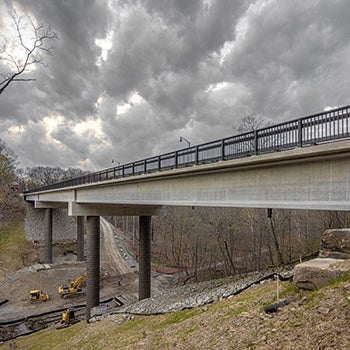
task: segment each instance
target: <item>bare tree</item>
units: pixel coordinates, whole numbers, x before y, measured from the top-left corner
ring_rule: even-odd
[[[0,139],[0,184],[2,184],[9,185],[15,178],[15,169],[17,165],[17,157],[14,152],[10,149],[2,139]]]
[[[254,113],[241,118],[238,122],[234,129],[238,135],[242,134],[246,134],[242,141],[243,147],[247,152],[256,151],[256,147],[261,148],[259,147],[265,148],[274,145],[276,142],[276,136],[268,132],[266,135],[259,134],[259,140],[257,145],[255,137],[256,137],[255,132],[260,129],[266,128],[273,125],[274,122],[265,119]]]
[[[17,164],[17,157],[15,153],[7,146],[5,142],[0,139],[0,226],[5,221],[9,219],[13,220],[17,216],[23,214],[23,200],[19,198],[18,194],[12,190],[12,184],[16,178],[15,172]]]
[[[43,53],[50,55],[53,49],[53,42],[58,38],[57,33],[53,31],[50,27],[45,24],[35,24],[33,20],[29,17],[27,23],[22,16],[18,16],[16,12],[11,15],[17,35],[16,39],[12,40],[9,38],[2,38],[2,43],[0,47],[0,60],[2,60],[8,68],[8,70],[0,73],[0,96],[12,82],[25,81],[34,81],[34,78],[23,77],[23,75],[30,67],[38,65],[46,66],[42,56]],[[17,51],[16,54],[10,53],[13,48]],[[27,39],[27,32],[31,33]]]
[[[268,121],[254,113],[241,118],[238,122],[238,126],[234,128],[238,134],[241,134],[257,130],[261,128],[266,127],[272,125],[272,122]]]

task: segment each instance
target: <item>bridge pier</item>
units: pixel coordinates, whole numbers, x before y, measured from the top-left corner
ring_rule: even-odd
[[[140,216],[139,219],[139,300],[145,299],[151,297],[151,216]]]
[[[86,273],[87,271],[86,306],[86,320],[89,321],[91,314],[91,309],[94,307],[99,305],[100,289],[100,275],[100,216],[87,216],[86,224],[87,238],[87,248],[88,252],[87,256]]]
[[[82,216],[77,216],[77,261],[83,261],[85,260],[84,253],[84,217]]]
[[[45,211],[45,259],[45,263],[49,264],[53,263],[53,209],[48,207]]]

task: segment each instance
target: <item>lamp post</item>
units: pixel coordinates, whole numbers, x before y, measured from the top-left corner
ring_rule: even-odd
[[[178,141],[183,142],[184,141],[188,144],[188,148],[192,147],[190,145],[190,141],[189,141],[184,137],[180,136],[180,140]]]
[[[121,163],[117,160],[113,159],[112,158],[112,163],[116,163],[118,167],[120,166]],[[120,169],[119,167],[117,172],[118,176],[120,175]]]

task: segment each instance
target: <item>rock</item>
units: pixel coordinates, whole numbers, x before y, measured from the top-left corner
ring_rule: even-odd
[[[319,257],[322,258],[345,259],[350,259],[350,227],[345,229],[329,229],[324,232],[321,238],[321,241]]]
[[[350,260],[325,258],[316,258],[300,264],[296,265],[295,270],[293,282],[299,288],[311,290],[320,288],[328,284],[332,280],[338,278],[346,273],[350,271]]]

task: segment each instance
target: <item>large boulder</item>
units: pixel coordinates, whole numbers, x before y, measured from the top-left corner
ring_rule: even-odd
[[[347,259],[350,259],[350,228],[344,229],[329,229],[324,232],[321,238],[321,242],[319,256],[321,258]]]
[[[328,284],[332,280],[340,277],[346,273],[350,271],[350,260],[343,259],[321,258],[316,258],[303,263],[297,264],[294,271],[294,277],[293,281],[295,285],[299,288],[311,290],[317,289],[322,287]]]

